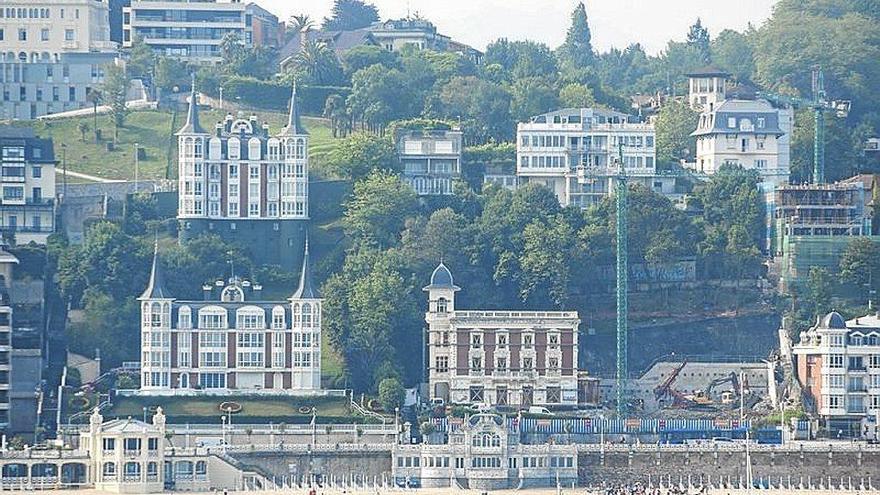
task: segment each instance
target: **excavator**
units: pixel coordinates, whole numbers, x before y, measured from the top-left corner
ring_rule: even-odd
[[[739,397],[741,386],[738,375],[734,372],[722,377],[712,380],[706,388],[691,395],[686,395],[672,387],[675,381],[687,364],[687,359],[680,363],[665,380],[654,389],[654,394],[657,401],[662,403],[667,398],[673,399],[669,407],[711,411],[717,410],[711,394],[716,387],[727,383],[731,383],[731,390],[722,391],[720,402],[726,405],[733,404]],[[742,389],[748,389],[747,382],[742,384]]]
[[[731,390],[725,390],[721,395],[721,403],[726,405],[731,404],[739,397],[740,391],[740,385],[739,378],[736,372],[731,372],[729,375],[712,380],[704,390],[699,391],[690,398],[696,403],[702,405],[708,405],[713,403],[712,392],[716,387],[727,383],[731,383]]]

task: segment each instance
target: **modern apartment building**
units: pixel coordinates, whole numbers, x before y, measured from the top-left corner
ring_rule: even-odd
[[[428,295],[428,310],[426,314],[429,354],[429,383],[431,396],[455,404],[482,404],[527,407],[531,405],[574,406],[578,405],[578,328],[580,321],[577,312],[467,310],[458,310],[455,305],[455,294],[461,289],[454,285],[451,271],[441,262],[433,273],[429,285],[424,288]]]
[[[0,119],[31,119],[44,115],[82,108],[90,104],[87,99],[89,93],[103,82],[104,66],[115,61],[117,44],[110,40],[110,31],[108,3],[103,0],[5,0],[0,7]]]
[[[873,314],[845,321],[839,313],[833,311],[817,322],[815,326],[800,334],[799,341],[794,343],[792,350],[796,363],[797,377],[806,394],[812,401],[812,407],[819,416],[825,429],[833,436],[844,435],[850,437],[861,436],[868,423],[875,424],[880,417],[880,315]]]
[[[618,155],[622,145],[624,170],[629,181],[640,183],[661,194],[673,194],[675,190],[675,177],[658,173],[656,167],[655,134],[653,125],[630,121],[630,116],[616,111],[587,108],[568,108],[532,117],[531,121],[517,125],[517,175],[520,185],[531,182],[543,184],[553,190],[563,206],[575,205],[582,207],[590,206],[613,192],[619,170]]]
[[[247,45],[252,44],[252,32],[246,21],[246,4],[240,0],[132,0],[130,7],[123,8],[123,47],[130,48],[135,38],[140,38],[158,54],[198,63],[217,63],[221,61],[220,46],[225,36],[235,34]]]
[[[437,27],[428,20],[416,18],[405,18],[401,19],[394,19],[376,23],[369,28],[373,41],[380,46],[390,51],[398,51],[406,47],[413,47],[417,49],[426,49],[443,52],[454,52],[465,56],[478,63],[482,57],[482,53],[462,43],[453,41],[450,37],[439,33]]]
[[[280,265],[294,271],[300,264],[309,212],[309,178],[308,135],[301,125],[296,105],[296,92],[294,88],[287,125],[279,132],[272,135],[267,124],[259,122],[256,116],[243,119],[228,115],[210,131],[203,128],[199,119],[197,96],[193,90],[186,124],[178,132],[179,166],[179,199],[178,215],[182,242],[205,233],[214,233],[227,240],[247,246],[258,262]]]
[[[251,33],[252,42],[255,47],[261,47],[278,48],[284,43],[284,25],[279,21],[278,17],[265,9],[254,3],[249,3],[246,7],[246,25]]]
[[[728,98],[726,82],[729,75],[721,71],[709,70],[690,74],[690,104],[701,112],[697,129],[691,135],[696,137],[696,161],[686,164],[700,174],[712,175],[725,164],[736,164],[748,169],[757,170],[763,181],[774,186],[788,184],[790,169],[790,146],[794,115],[791,109],[777,109],[767,100]]]
[[[262,297],[262,286],[233,276],[227,282],[219,281],[203,286],[204,300],[178,300],[167,290],[156,250],[149,285],[140,297],[142,334],[141,395],[183,395],[237,393],[280,395],[317,394],[321,389],[321,354],[322,300],[312,279],[306,244],[298,288],[287,301],[267,301]]]
[[[397,150],[403,173],[404,180],[411,185],[418,195],[453,195],[453,182],[461,176],[462,132],[455,130],[404,130],[396,138]]]
[[[0,167],[2,171],[0,178],[0,233],[8,243],[26,244],[32,241],[44,245],[48,237],[55,229],[55,164],[53,143],[51,138],[38,138],[31,129],[0,126]]]
[[[10,426],[11,392],[12,341],[13,325],[13,313],[11,293],[14,267],[20,262],[15,256],[4,250],[0,250],[0,430],[5,430]]]

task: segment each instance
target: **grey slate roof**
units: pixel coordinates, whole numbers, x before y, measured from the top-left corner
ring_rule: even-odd
[[[147,287],[140,297],[139,299],[174,299],[170,292],[164,285],[164,279],[159,261],[158,246],[157,242],[154,248],[154,254],[151,271],[150,279]]]
[[[315,284],[314,284],[311,270],[309,254],[308,239],[306,239],[300,280],[298,288],[291,298],[292,299],[320,299],[320,294]]]
[[[200,126],[198,111],[198,105],[194,77],[193,80],[191,94],[186,123],[178,132],[178,134],[206,134],[205,130]]]
[[[779,112],[764,100],[727,100],[716,107],[715,111],[707,114],[714,117],[711,127],[699,127],[690,135],[697,136],[716,134],[763,134],[780,136],[785,134],[779,126]],[[740,125],[743,119],[748,119],[752,124],[751,130],[741,129]],[[757,127],[758,118],[764,118],[764,127]],[[729,126],[730,119],[734,119],[734,127]]]
[[[834,311],[828,314],[822,319],[821,325],[823,328],[836,329],[847,329],[845,321],[841,315],[838,312]]]
[[[441,261],[439,265],[436,267],[431,276],[430,285],[426,286],[423,290],[441,289],[451,289],[456,291],[460,288],[454,285],[452,274],[442,261]]]
[[[300,117],[296,103],[296,84],[294,81],[289,109],[287,124],[282,130],[279,136],[283,137],[286,136],[298,136],[307,134],[300,121]]]

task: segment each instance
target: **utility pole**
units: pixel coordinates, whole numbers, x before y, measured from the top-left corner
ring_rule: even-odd
[[[135,164],[134,162],[135,167],[134,184],[135,184],[134,193],[136,194],[138,193],[139,173],[139,143],[134,143],[134,154]]]
[[[62,161],[63,177],[63,181],[62,200],[66,200],[68,179],[66,165],[66,153],[67,145],[64,143],[61,144],[62,152]]]
[[[628,283],[628,268],[627,251],[628,247],[627,226],[627,184],[623,153],[623,143],[618,137],[618,170],[616,188],[616,299],[617,316],[616,345],[616,388],[617,414],[619,418],[625,416],[627,395],[625,389],[628,376],[628,357],[627,353],[628,325],[628,301],[627,297]]]

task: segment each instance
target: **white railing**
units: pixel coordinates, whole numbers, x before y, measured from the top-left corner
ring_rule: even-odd
[[[746,442],[723,442],[721,443],[691,444],[643,444],[637,445],[615,444],[577,444],[578,453],[600,453],[604,452],[623,453],[641,453],[676,452],[702,454],[716,452],[746,452]],[[861,451],[875,453],[880,452],[880,444],[876,444],[841,442],[837,443],[809,442],[798,442],[780,445],[748,443],[749,452],[806,453],[824,453],[831,452],[848,453]]]
[[[578,318],[577,312],[552,312],[530,311],[454,311],[453,317],[475,318],[534,318],[557,319],[574,319]]]

